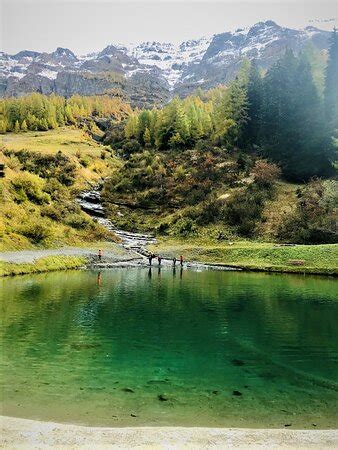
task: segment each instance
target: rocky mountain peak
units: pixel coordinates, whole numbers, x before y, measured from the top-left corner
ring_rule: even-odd
[[[42,53],[24,50],[13,56],[0,52],[0,95],[17,95],[36,90],[46,93],[55,92],[67,96],[77,93],[87,95],[105,93],[115,89],[114,72],[124,79],[124,88],[132,99],[140,97],[140,91],[147,104],[149,98],[168,99],[169,89],[174,94],[186,95],[198,87],[209,88],[221,83],[225,83],[234,78],[244,58],[255,59],[259,66],[266,69],[284,53],[287,47],[298,53],[310,42],[320,50],[327,48],[330,33],[310,26],[303,30],[299,30],[282,27],[271,20],[259,22],[248,28],[243,28],[197,39],[188,40],[179,44],[165,42],[151,41],[131,45],[110,44],[101,51],[78,58],[70,49],[59,47],[52,53]],[[162,92],[157,96],[149,96],[150,89]],[[139,94],[134,94],[135,88]]]
[[[104,48],[98,55],[98,57],[105,56],[110,56],[114,55],[122,50],[120,49],[119,49],[114,45],[111,44]]]
[[[52,54],[53,57],[60,58],[69,58],[75,60],[77,60],[77,58],[74,53],[70,50],[66,48],[58,47]]]
[[[38,57],[41,53],[40,52],[25,50],[23,50],[12,56],[13,58],[14,59],[19,60],[23,58],[34,58]]]

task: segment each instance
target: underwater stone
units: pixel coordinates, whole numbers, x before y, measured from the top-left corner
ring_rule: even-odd
[[[243,366],[245,364],[242,360],[238,359],[233,359],[232,362],[233,365],[238,366]]]
[[[240,391],[236,390],[234,390],[232,394],[235,396],[242,396],[243,395]]]

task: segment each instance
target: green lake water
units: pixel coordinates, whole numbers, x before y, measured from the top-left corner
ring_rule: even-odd
[[[336,279],[322,277],[213,271],[202,271],[162,269],[161,273],[142,268],[104,271],[71,271],[1,279],[0,386],[2,415],[100,426],[159,425],[249,427],[336,428],[338,423],[338,306]]]

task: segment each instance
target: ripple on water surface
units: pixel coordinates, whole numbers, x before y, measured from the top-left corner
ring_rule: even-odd
[[[1,372],[2,413],[7,415],[57,421],[107,426],[136,425],[228,426],[256,427],[337,428],[338,372],[338,336],[337,329],[338,309],[336,280],[327,278],[211,271],[197,272],[165,269],[160,272],[154,268],[151,272],[146,269],[116,269],[109,271],[80,271],[1,279],[1,341],[2,345]]]

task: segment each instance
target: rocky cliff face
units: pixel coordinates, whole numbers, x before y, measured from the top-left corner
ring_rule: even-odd
[[[225,83],[234,78],[244,58],[255,59],[260,67],[267,69],[288,47],[297,53],[310,43],[320,50],[328,48],[329,33],[310,26],[301,31],[282,27],[271,21],[258,23],[250,28],[217,34],[209,38],[187,41],[175,46],[170,43],[148,42],[137,45],[110,45],[100,52],[80,57],[68,49],[58,48],[53,53],[42,53],[30,51],[22,51],[13,56],[0,52],[0,96],[21,95],[28,92],[36,91],[47,94],[54,92],[61,95],[68,96],[76,93],[86,95],[109,93],[123,96],[134,104],[140,106],[147,106],[165,103],[173,94],[185,95],[198,87],[209,88],[221,83]]]

